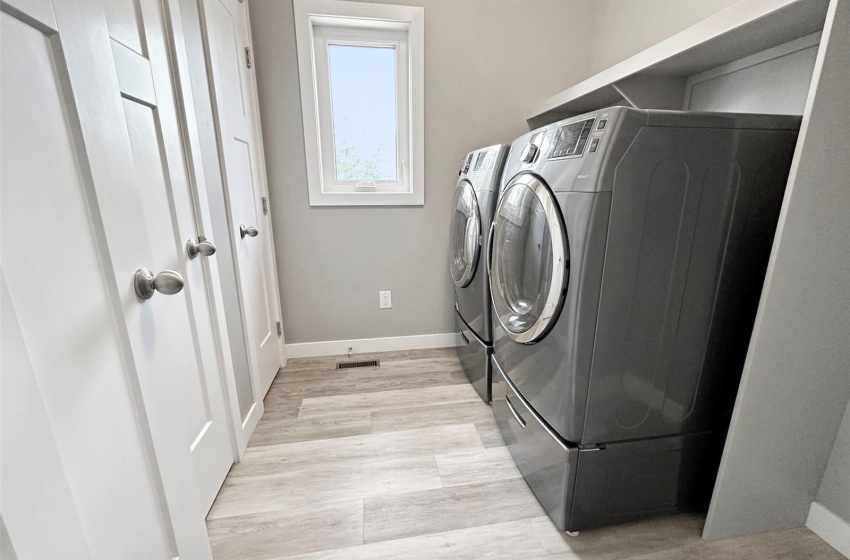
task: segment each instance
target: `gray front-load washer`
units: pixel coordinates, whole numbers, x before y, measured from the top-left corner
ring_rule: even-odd
[[[561,529],[572,531],[642,518],[649,515],[704,506],[710,495],[749,340],[800,123],[799,117],[642,110],[615,107],[565,120],[517,138],[506,163],[490,241],[494,336],[493,410],[504,439],[532,490]]]
[[[449,269],[454,285],[456,323],[460,342],[458,353],[462,366],[471,383],[484,401],[489,403],[491,399],[491,369],[492,338],[488,273],[482,248],[490,226],[505,158],[508,149],[507,145],[496,145],[472,151],[462,160],[454,195],[450,225],[450,236]]]

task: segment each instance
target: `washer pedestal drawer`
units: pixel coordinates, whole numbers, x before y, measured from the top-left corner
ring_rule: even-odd
[[[571,530],[571,500],[578,461],[578,446],[569,444],[555,437],[502,375],[498,367],[494,366],[492,404],[496,421],[505,442],[518,468],[538,500],[560,530]]]
[[[484,402],[489,404],[491,400],[491,382],[492,372],[490,359],[492,352],[492,346],[484,344],[465,322],[456,310],[456,323],[461,345],[457,349],[459,359],[467,377]]]
[[[530,488],[558,528],[567,531],[578,531],[639,520],[682,511],[702,510],[707,506],[711,495],[724,441],[724,432],[706,432],[580,447],[574,443],[565,441],[552,430],[516,389],[500,368],[497,359],[493,357],[492,404],[498,427],[515,462]]]

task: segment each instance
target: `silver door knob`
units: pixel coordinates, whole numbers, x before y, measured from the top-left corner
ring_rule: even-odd
[[[255,237],[258,235],[259,231],[256,226],[250,226],[240,225],[240,233],[242,239],[246,236]]]
[[[184,286],[184,279],[177,271],[166,270],[154,276],[150,270],[145,268],[141,268],[136,271],[134,278],[134,285],[137,296],[143,300],[150,299],[156,291],[166,295],[172,295],[181,291]]]
[[[191,239],[188,240],[186,246],[187,253],[190,259],[194,259],[199,255],[207,256],[208,257],[214,255],[216,251],[216,247],[212,241],[208,240],[202,236],[199,236],[198,241]]]

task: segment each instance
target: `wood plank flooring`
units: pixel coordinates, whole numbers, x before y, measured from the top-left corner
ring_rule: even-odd
[[[336,357],[292,360],[278,375],[265,400],[266,409],[242,462],[233,466],[206,520],[216,560],[479,560],[609,560],[632,558],[641,560],[720,559],[765,560],[842,559],[841,555],[805,528],[708,543],[700,539],[703,518],[689,514],[582,533],[578,538],[566,537],[551,524],[519,474],[499,434],[491,412],[467,382],[452,348],[356,356],[364,359],[380,358],[381,367],[335,371]]]

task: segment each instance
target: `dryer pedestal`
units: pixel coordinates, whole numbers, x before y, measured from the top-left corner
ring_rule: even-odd
[[[658,515],[705,509],[708,505],[716,474],[725,433],[708,432],[613,443],[585,448],[562,439],[540,418],[500,371],[495,364],[492,388],[493,411],[504,441],[530,488],[560,530],[573,532],[644,519]]]
[[[492,346],[485,343],[478,336],[466,323],[456,310],[456,326],[461,345],[457,347],[458,356],[467,378],[484,401],[489,404],[491,400],[491,386],[492,372],[490,359],[492,352]]]

